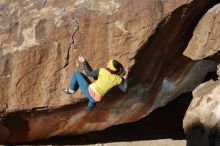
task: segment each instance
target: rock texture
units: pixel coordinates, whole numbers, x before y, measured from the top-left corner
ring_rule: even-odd
[[[220,3],[213,8],[209,10],[206,14],[201,20],[195,30],[192,38],[188,46],[184,52],[184,54],[194,60],[202,59],[209,56],[213,55],[219,51],[220,51],[220,37],[219,39],[220,33],[220,9]]]
[[[219,117],[220,109],[220,79],[219,77],[215,79],[215,81],[211,80],[202,84],[196,88],[193,92],[193,99],[189,107],[185,116],[183,125],[187,138],[189,146],[216,146],[220,145],[219,137],[220,135],[220,115]],[[201,59],[208,57],[211,60],[215,61],[218,66],[217,74],[220,76],[220,56],[218,52],[219,50],[220,39],[219,37],[220,31],[219,33],[220,27],[220,3],[208,11],[201,20],[195,30],[192,38],[187,48],[184,53],[184,54],[194,60]]]
[[[0,96],[0,109],[1,113],[0,128],[0,142],[12,143],[46,138],[57,135],[79,134],[97,130],[101,130],[113,125],[136,121],[147,115],[156,108],[164,105],[182,93],[190,91],[200,84],[207,72],[216,71],[216,64],[208,60],[192,61],[181,54],[190,39],[194,26],[203,13],[213,2],[206,0],[157,1],[153,0],[129,0],[125,1],[119,0],[104,0],[100,1],[94,0],[37,0],[33,1],[13,0],[0,0],[0,7]],[[72,72],[77,69],[82,69],[75,60],[81,52],[88,60],[94,69],[105,65],[109,58],[118,59],[124,66],[129,68],[129,92],[125,95],[117,90],[108,94],[103,101],[97,104],[96,108],[90,112],[85,109],[87,101],[79,91],[72,96],[63,94],[60,89],[68,85]]]

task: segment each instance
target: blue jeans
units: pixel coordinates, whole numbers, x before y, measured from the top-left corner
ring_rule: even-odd
[[[70,87],[69,87],[70,89],[75,91],[79,88],[80,88],[83,94],[89,101],[88,105],[87,106],[88,110],[90,110],[95,106],[96,102],[90,94],[88,90],[89,86],[89,83],[88,82],[83,76],[80,72],[80,70],[79,72],[78,70],[74,72],[72,76],[71,82],[70,83]]]

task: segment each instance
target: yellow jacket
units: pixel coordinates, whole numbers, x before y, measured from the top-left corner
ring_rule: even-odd
[[[111,88],[121,83],[122,82],[122,78],[118,75],[116,74],[112,74],[107,70],[104,68],[100,68],[98,78],[94,83],[90,84],[90,88],[99,96],[103,97]]]

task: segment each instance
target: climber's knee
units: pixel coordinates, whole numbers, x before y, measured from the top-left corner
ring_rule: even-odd
[[[81,74],[79,70],[77,70],[73,72],[72,76],[75,76]]]
[[[78,74],[80,74],[80,72],[81,71],[77,70],[73,73]]]

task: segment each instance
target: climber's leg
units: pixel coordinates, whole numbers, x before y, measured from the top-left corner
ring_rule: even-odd
[[[70,94],[76,93],[74,92],[78,89],[79,85],[76,78],[76,72],[77,72],[79,71],[75,71],[72,75],[72,78],[71,79],[69,88],[65,88],[64,87],[63,92]]]
[[[91,95],[90,94],[88,90],[89,86],[89,83],[88,82],[79,71],[75,71],[72,77],[71,83],[70,85],[70,89],[74,91],[76,91],[79,86],[84,96],[88,99],[89,99],[88,108],[90,110],[94,107],[96,102],[95,101]]]
[[[93,98],[91,99],[94,101],[89,100],[87,107],[88,110],[92,110],[92,109],[96,104],[96,103]]]
[[[84,78],[80,76],[82,75],[81,74],[78,70],[76,71],[72,74],[72,78],[71,79],[69,88],[64,88],[63,91],[69,94],[73,94],[78,88],[79,87],[79,83],[77,83],[81,80],[83,80],[79,78]],[[79,79],[77,79],[78,77]]]
[[[73,91],[76,91],[78,89],[79,85],[78,83],[76,74],[81,73],[79,71],[75,71],[72,75],[72,77],[70,83],[69,89]]]

